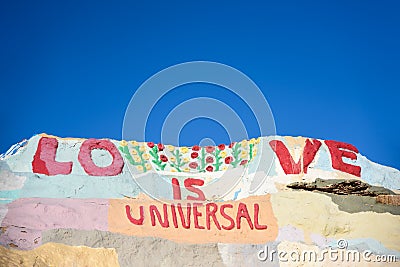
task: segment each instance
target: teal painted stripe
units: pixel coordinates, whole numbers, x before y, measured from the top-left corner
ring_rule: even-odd
[[[0,204],[6,204],[11,202],[15,200],[16,199],[20,198],[20,196],[21,190],[12,190],[8,191],[0,191]]]

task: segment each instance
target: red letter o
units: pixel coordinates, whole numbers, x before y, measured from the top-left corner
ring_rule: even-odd
[[[119,152],[115,146],[111,141],[107,140],[88,139],[82,143],[78,157],[80,163],[86,173],[93,176],[115,176],[121,173],[124,165],[123,159]],[[91,156],[91,152],[95,149],[100,149],[107,150],[111,155],[113,159],[112,163],[108,166],[102,167],[95,165]]]

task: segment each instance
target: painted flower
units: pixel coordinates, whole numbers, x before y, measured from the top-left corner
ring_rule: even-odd
[[[257,144],[259,144],[261,139],[259,138],[261,137],[258,137],[255,142]]]
[[[147,154],[143,154],[143,159],[148,160],[150,158],[149,154],[145,153]]]
[[[207,156],[206,158],[206,162],[209,163],[213,163],[214,162],[214,158],[211,156]]]
[[[248,160],[242,160],[240,164],[240,165],[244,165],[247,164]]]
[[[183,157],[183,162],[187,163],[188,161],[189,163],[189,158],[185,157],[184,159]]]
[[[252,153],[253,157],[256,157],[257,153],[257,150],[255,148],[253,151],[253,155]]]
[[[123,146],[127,146],[128,145],[127,141],[123,140],[121,142],[120,140],[120,145]]]
[[[228,147],[231,148],[234,146],[235,142],[231,142],[233,143],[230,143]]]
[[[192,148],[193,151],[199,151],[200,149],[201,148],[197,145],[194,145]]]
[[[176,169],[173,168],[169,171],[173,172],[177,172]]]
[[[153,148],[154,147],[154,143],[152,142],[148,142],[147,145],[149,148]]]
[[[190,170],[187,166],[184,170],[184,172],[189,172]]]
[[[208,153],[212,153],[215,149],[215,147],[211,146],[206,146],[206,152]]]
[[[132,141],[130,142],[132,146],[138,146],[139,145],[137,141]]]
[[[137,168],[137,170],[142,172],[143,170],[143,166],[139,165],[135,167]]]
[[[137,155],[137,151],[134,149],[132,149],[131,152],[132,155]]]
[[[255,142],[255,138],[253,138],[249,140],[250,145],[251,144],[254,144]]]
[[[225,144],[222,144],[218,145],[219,150],[224,150],[225,148]]]
[[[227,156],[227,153],[224,151],[223,150],[220,154],[221,157],[224,158]]]
[[[172,151],[170,152],[174,151],[175,147],[171,145],[168,145],[167,147],[169,151]]]
[[[233,157],[231,156],[229,156],[225,158],[225,162],[226,164],[230,164],[233,160]]]
[[[247,140],[243,140],[241,143],[242,148],[243,147],[246,147],[248,145],[248,141]]]
[[[177,161],[176,160],[176,158],[174,157],[170,157],[170,161],[173,162]]]
[[[242,151],[241,154],[241,158],[246,158],[248,154],[247,151]]]
[[[143,144],[142,147],[141,145],[139,149],[142,153],[143,152],[147,149],[146,148]]]
[[[164,145],[160,143],[157,145],[159,151],[163,151],[164,149]]]
[[[182,153],[187,153],[188,152],[188,148],[186,147],[181,147],[180,150]]]
[[[134,161],[137,163],[141,162],[141,161],[140,157],[136,155],[136,156],[133,157]]]
[[[213,171],[213,167],[211,166],[207,166],[206,169],[208,172],[212,172]]]
[[[168,158],[164,155],[160,155],[160,160],[163,162],[167,162],[168,160]]]
[[[148,163],[146,163],[145,166],[147,170],[150,170],[152,168],[150,164]]]
[[[222,169],[224,171],[225,171],[229,168],[227,166],[223,166]]]
[[[198,153],[196,152],[192,152],[191,154],[191,158],[194,159],[198,157]]]
[[[191,162],[190,164],[189,162],[189,167],[193,169],[196,169],[198,166],[197,162]]]

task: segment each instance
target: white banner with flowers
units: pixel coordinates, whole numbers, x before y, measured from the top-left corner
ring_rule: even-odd
[[[174,172],[199,173],[225,171],[231,167],[235,168],[239,166],[245,166],[255,158],[257,154],[260,138],[247,140],[239,142],[234,142],[228,145],[222,144],[215,146],[211,146],[201,147],[197,145],[190,147],[177,147],[170,145],[156,144],[152,142],[120,141],[119,149],[129,163],[134,166],[140,172],[147,172],[153,168],[158,172]]]

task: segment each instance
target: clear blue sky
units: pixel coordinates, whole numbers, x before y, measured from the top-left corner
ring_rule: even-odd
[[[2,3],[0,10],[0,32],[1,141],[0,151],[4,152],[14,143],[38,133],[45,132],[59,136],[120,138],[124,112],[133,93],[147,78],[166,67],[186,61],[205,60],[220,62],[235,67],[249,76],[261,88],[269,103],[274,114],[278,134],[340,140],[354,144],[365,155],[376,162],[400,168],[399,115],[400,77],[400,1],[282,1],[234,4],[230,1],[197,1],[175,2],[133,1],[117,5],[110,1],[9,1]],[[193,141],[186,129],[187,143]],[[160,127],[155,122],[153,131]]]

